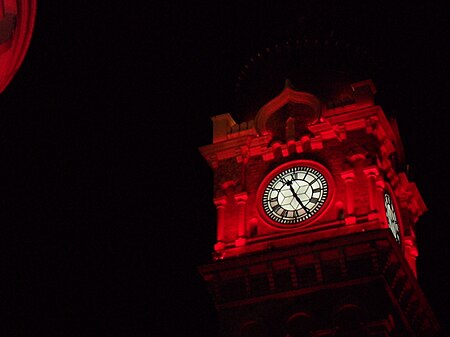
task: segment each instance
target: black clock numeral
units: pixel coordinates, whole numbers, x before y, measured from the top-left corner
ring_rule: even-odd
[[[281,207],[281,206],[277,204],[277,205],[274,206],[273,209],[274,212],[278,212],[278,211]]]
[[[324,204],[328,194],[328,188],[327,181],[320,172],[313,168],[305,166],[290,167],[276,175],[268,184],[263,195],[263,208],[265,212],[272,220],[281,224],[297,224],[314,216],[321,208]],[[298,200],[298,204],[286,204],[286,206],[282,206],[278,203],[282,199],[286,201],[285,193],[287,196],[290,190],[293,197]],[[309,198],[303,201],[299,198],[305,198],[309,193]]]

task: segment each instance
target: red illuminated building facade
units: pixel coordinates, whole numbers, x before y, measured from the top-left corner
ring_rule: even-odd
[[[220,336],[421,336],[436,336],[439,326],[416,280],[416,258],[418,254],[415,236],[415,224],[426,208],[418,189],[407,177],[401,140],[395,121],[387,118],[382,108],[375,103],[376,88],[370,79],[357,82],[333,85],[333,94],[327,96],[311,91],[297,90],[288,80],[282,91],[274,98],[265,102],[250,121],[237,123],[229,113],[213,117],[213,144],[200,147],[201,153],[214,171],[214,203],[217,209],[217,241],[214,246],[214,261],[199,268],[213,297],[220,321]]]

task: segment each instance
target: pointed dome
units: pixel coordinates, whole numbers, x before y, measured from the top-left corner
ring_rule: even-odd
[[[290,40],[266,49],[250,59],[248,63],[243,67],[235,84],[235,94],[233,107],[234,113],[249,117],[254,117],[255,113],[267,102],[274,98],[286,87],[293,88],[297,91],[307,92],[313,94],[323,101],[340,100],[349,95],[350,84],[368,78],[370,73],[371,63],[370,59],[365,52],[344,42],[330,39],[299,39],[297,40]]]

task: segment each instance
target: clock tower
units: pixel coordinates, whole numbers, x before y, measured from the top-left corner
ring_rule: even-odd
[[[387,118],[381,106],[375,104],[376,87],[370,79],[351,81],[320,76],[308,88],[300,75],[294,84],[286,80],[283,88],[256,108],[250,120],[237,123],[229,113],[213,116],[213,142],[199,150],[214,172],[214,203],[217,209],[217,233],[212,262],[199,268],[214,300],[221,326],[219,336],[227,337],[274,336],[435,336],[440,328],[416,280],[416,258],[418,254],[415,236],[415,222],[427,210],[418,189],[406,174],[402,144],[396,122]]]

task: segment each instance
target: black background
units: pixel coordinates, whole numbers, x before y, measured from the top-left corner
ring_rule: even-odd
[[[315,1],[238,3],[223,1],[173,3],[68,1],[50,2],[40,1],[34,35],[25,61],[13,81],[0,97],[1,236],[2,286],[3,336],[216,336],[215,310],[195,267],[209,262],[215,237],[215,212],[212,202],[212,172],[196,148],[212,141],[211,116],[227,112],[234,82],[242,66],[257,52],[270,45],[317,29],[334,31],[335,37],[363,47],[383,60],[380,72],[373,77],[378,90],[378,100],[388,116],[396,116],[413,177],[429,209],[417,226],[419,250],[419,281],[442,325],[448,329],[449,276],[448,173],[449,56],[448,43],[448,10],[437,2],[414,4],[405,1],[362,3],[320,3]]]

